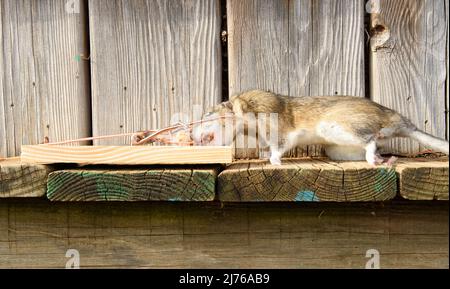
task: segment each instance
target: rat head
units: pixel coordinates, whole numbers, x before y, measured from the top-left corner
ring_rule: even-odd
[[[232,141],[232,138],[224,136],[233,134],[226,133],[225,130],[228,126],[226,126],[226,122],[231,120],[230,116],[232,116],[233,112],[231,103],[227,101],[213,107],[202,117],[202,121],[194,125],[192,130],[192,134],[191,136],[194,141],[196,145],[202,145],[217,146],[230,145]]]

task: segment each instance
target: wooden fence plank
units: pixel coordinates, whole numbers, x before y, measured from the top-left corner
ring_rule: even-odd
[[[114,169],[109,168],[99,169],[82,169],[55,171],[49,175],[47,197],[53,201],[212,201],[215,197],[215,185],[218,168],[189,168],[181,167],[175,168],[171,167],[151,168],[142,169],[136,168],[130,168],[126,169],[122,168]]]
[[[380,268],[449,268],[449,232],[448,202],[397,202],[380,205],[352,204],[293,204],[241,204],[220,206],[215,203],[52,203],[42,201],[24,201],[4,200],[0,204],[0,268],[64,268],[68,260],[66,253],[68,249],[76,249],[80,252],[80,268],[233,268],[237,269],[254,268],[364,268],[368,260],[365,253],[370,249],[377,249],[380,253]]]
[[[336,202],[381,201],[393,199],[396,195],[397,189],[397,177],[394,169],[385,167],[373,167],[364,162],[342,162],[336,163],[323,160],[299,159],[284,159],[282,166],[273,166],[264,161],[252,161],[243,167],[239,162],[229,166],[219,175],[217,195],[219,200],[233,202],[260,201],[323,202],[332,201]]]
[[[24,0],[1,0],[0,5],[0,82],[0,120],[0,156],[9,156],[20,155],[21,144],[35,144],[43,142],[46,135],[52,141],[90,136],[89,66],[85,59],[88,53],[87,49],[88,45],[86,22],[86,9],[81,0],[80,14],[70,14],[65,9],[65,1],[44,0],[40,1]]]
[[[298,0],[288,1],[266,0],[241,1],[235,0],[227,0],[228,46],[229,70],[229,94],[233,95],[251,89],[267,89],[277,93],[294,96],[317,95],[347,95],[364,96],[365,91],[364,74],[364,5],[363,1],[343,0],[310,1]],[[309,147],[298,151],[296,155],[321,155],[321,147]]]
[[[31,164],[21,162],[20,158],[13,159],[0,160],[0,198],[36,197],[41,197],[45,196],[47,185],[47,176],[53,169],[52,167],[43,165]]]
[[[113,0],[89,0],[92,68],[93,135],[110,134],[164,127],[181,119],[174,114],[183,112],[188,118],[199,117],[203,108],[208,107],[221,101],[220,5],[218,0],[190,0],[186,1],[178,0],[127,0],[123,1]],[[98,140],[94,144],[121,144],[128,141],[124,140]]]
[[[371,15],[371,95],[373,100],[397,111],[411,119],[419,128],[439,137],[446,138],[446,85],[447,77],[446,68],[448,45],[448,0],[430,0],[426,1],[414,0],[404,0],[400,1],[380,0]],[[389,147],[389,150],[398,153],[414,153],[421,149],[418,143],[407,140],[394,140]]]

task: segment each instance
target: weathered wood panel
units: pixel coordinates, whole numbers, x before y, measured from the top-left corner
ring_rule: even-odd
[[[404,0],[400,1],[380,0],[374,2],[371,17],[371,95],[373,100],[397,111],[411,119],[413,123],[423,130],[436,136],[446,138],[446,111],[448,107],[446,100],[446,83],[447,79],[446,64],[448,60],[448,0]],[[394,140],[387,149],[399,153],[413,153],[420,150],[419,143],[408,140]]]
[[[149,167],[147,168],[125,168],[113,169],[109,168],[97,169],[92,168],[56,171],[50,174],[48,178],[47,191],[47,197],[52,201],[212,201],[215,197],[215,187],[218,168],[211,167],[207,168],[199,168],[167,167],[153,168]]]
[[[45,196],[47,187],[47,176],[53,169],[52,167],[43,165],[29,164],[21,162],[19,158],[0,160],[0,198],[35,197],[41,197]]]
[[[380,268],[449,268],[448,202],[407,202],[379,205],[345,204],[250,204],[226,205],[222,209],[219,204],[151,203],[99,203],[93,204],[7,201],[0,202],[0,268],[64,268],[68,260],[65,256],[67,249],[75,249],[80,252],[80,267],[159,268],[364,268],[367,262],[366,251],[373,248],[380,251]]]
[[[274,92],[294,96],[317,95],[347,95],[364,96],[365,89],[364,76],[364,5],[363,1],[343,0],[310,1],[306,0],[280,1],[276,0],[227,0],[229,79],[229,91],[231,95],[251,89],[267,89]],[[297,155],[321,155],[321,148],[312,146],[298,150]],[[249,156],[255,156],[250,149]],[[239,152],[245,158],[246,153]]]
[[[111,134],[163,127],[177,121],[200,116],[202,108],[208,107],[221,101],[220,5],[218,0],[187,1],[158,0],[89,0],[92,68],[93,135]],[[94,144],[118,144],[130,141],[124,138],[123,140],[99,140]],[[187,118],[175,117],[183,112]]]
[[[324,160],[298,159],[284,159],[282,166],[273,166],[264,161],[257,161],[236,163],[229,166],[219,175],[217,194],[220,201],[235,202],[288,201],[295,202],[330,202],[381,201],[393,199],[397,192],[397,177],[394,169],[386,167],[374,167],[364,162],[332,162]]]
[[[396,166],[396,170],[398,173],[399,193],[403,198],[411,200],[449,200],[449,163],[448,158],[443,158],[439,160],[431,160],[417,158],[406,161],[401,159]]]
[[[79,14],[70,14],[65,9],[66,1],[48,0],[1,0],[0,5],[0,82],[0,156],[8,156],[19,155],[21,144],[35,144],[43,142],[46,136],[52,141],[88,136],[90,132],[89,69],[88,62],[84,59],[88,53],[87,48],[86,8],[81,5]]]

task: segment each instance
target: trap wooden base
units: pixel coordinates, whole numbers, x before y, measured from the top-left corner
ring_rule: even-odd
[[[177,164],[219,164],[231,163],[233,160],[233,152],[231,147],[221,146],[121,146],[70,146],[48,145],[24,145],[22,149],[21,157],[23,161],[42,164],[63,163],[96,164],[127,165]]]
[[[53,170],[52,167],[43,165],[31,164],[21,162],[20,158],[12,158],[10,159],[6,159],[0,160],[0,198],[36,197],[41,197],[45,195],[46,191],[47,175]]]
[[[411,200],[449,200],[449,162],[447,157],[431,161],[428,159],[419,159],[399,160],[396,168],[399,177],[398,181],[400,194],[403,198]]]
[[[4,200],[0,202],[0,268],[64,268],[69,260],[66,256],[67,249],[79,250],[81,268],[305,268],[355,268],[364,269],[370,258],[366,257],[366,251],[376,249],[380,254],[380,268],[449,268],[449,207],[447,202],[416,202],[408,201],[367,204],[299,203],[230,204],[206,203],[51,203],[46,200]]]
[[[131,168],[125,169],[116,167],[107,169],[79,169],[55,171],[49,175],[47,187],[48,187],[47,198],[53,201],[210,201],[214,200],[216,179],[218,172],[218,167],[200,168],[155,168],[135,169]]]

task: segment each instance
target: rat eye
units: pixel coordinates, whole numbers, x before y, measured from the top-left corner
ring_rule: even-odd
[[[202,134],[202,143],[208,144],[209,143],[213,141],[214,139],[214,133],[205,133],[207,134]]]

